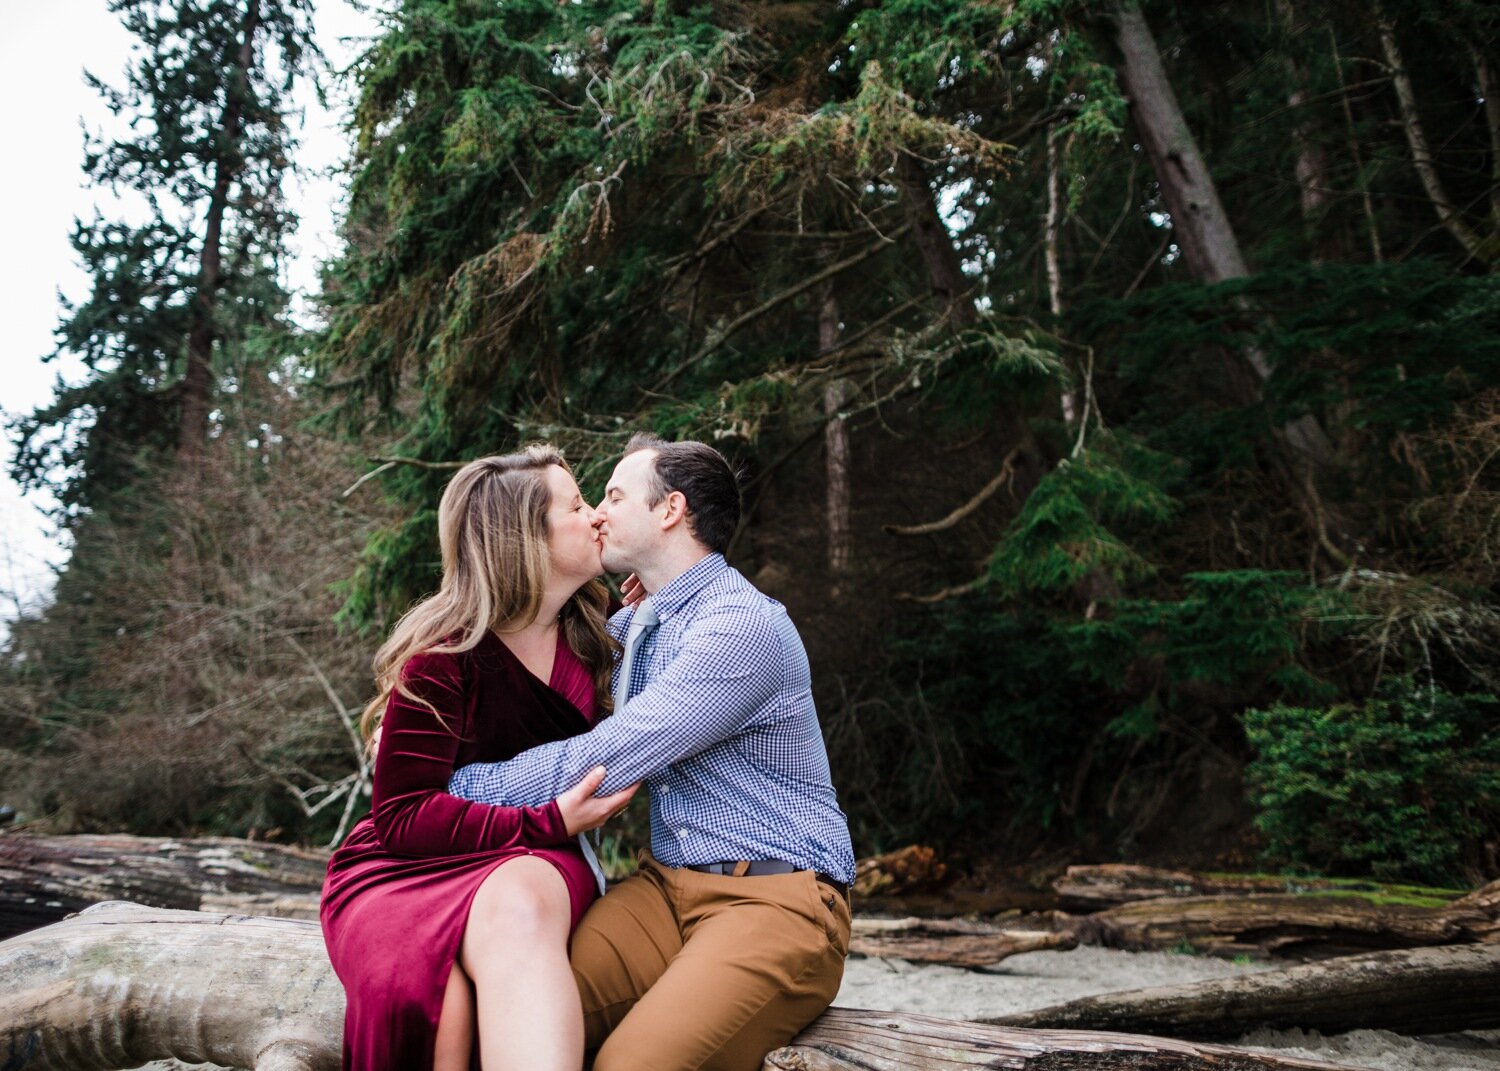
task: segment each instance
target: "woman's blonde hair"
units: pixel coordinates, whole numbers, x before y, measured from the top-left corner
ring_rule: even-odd
[[[365,708],[361,724],[367,739],[378,725],[393,693],[432,709],[432,705],[411,692],[401,676],[407,660],[422,652],[460,653],[474,648],[488,631],[519,631],[534,622],[540,609],[549,568],[547,512],[552,501],[545,470],[555,465],[571,473],[560,451],[548,444],[535,444],[517,453],[478,459],[462,466],[447,484],[439,504],[439,540],[443,559],[440,589],[414,606],[401,617],[373,659],[377,695]],[[591,672],[600,715],[610,711],[609,680],[615,643],[605,628],[609,592],[597,578],[585,584],[568,599],[559,618],[566,642]]]

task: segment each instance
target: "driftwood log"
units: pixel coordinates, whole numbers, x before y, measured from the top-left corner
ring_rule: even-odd
[[[335,1071],[339,1064],[344,995],[326,957],[317,924],[301,920],[229,916],[109,903],[94,906],[77,917],[0,942],[0,1065],[18,1071],[108,1071],[168,1058],[266,1071]],[[790,1045],[767,1056],[766,1068],[812,1071],[910,1071],[917,1068],[1001,1067],[1039,1071],[1324,1071],[1334,1065],[1286,1059],[1227,1048],[1121,1034],[1025,1030],[884,1013],[831,1009]]]
[[[1440,907],[1379,903],[1354,894],[1269,894],[1169,897],[1133,902],[1085,916],[1055,915],[1053,928],[1076,935],[1081,943],[1140,950],[1188,946],[1215,954],[1255,954],[1313,958],[1375,950],[1422,947],[1500,940],[1500,882],[1494,882],[1471,894]]]
[[[1042,950],[1065,950],[1077,947],[1077,939],[1072,933],[1011,929],[966,920],[854,918],[849,952],[856,956],[900,958],[915,963],[941,964],[972,969],[991,966],[1017,954]]]
[[[232,838],[199,838],[183,840],[116,835],[41,836],[22,833],[0,833],[0,939],[59,920],[90,905],[111,900],[126,900],[154,907],[213,910],[314,918],[327,860],[327,853]]]
[[[830,1008],[788,1047],[769,1053],[763,1066],[766,1071],[910,1071],[921,1069],[1001,1068],[1016,1071],[1097,1071],[1128,1068],[1132,1071],[1329,1071],[1340,1065],[1291,1059],[1239,1049],[1119,1033],[1019,1029],[945,1020],[925,1016],[838,1008]]]
[[[1259,1028],[1303,1028],[1335,1033],[1358,1029],[1383,1029],[1405,1034],[1443,1033],[1500,1027],[1500,944],[1474,944],[1377,952],[1212,981],[1108,994],[982,1021],[1020,1027],[1120,1030],[1198,1039],[1232,1039]]]
[[[1050,884],[1062,909],[1074,913],[1090,913],[1137,901],[1170,897],[1321,892],[1349,895],[1406,894],[1428,900],[1452,901],[1461,895],[1456,892],[1359,880],[1255,874],[1210,874],[1129,864],[1072,865]]]

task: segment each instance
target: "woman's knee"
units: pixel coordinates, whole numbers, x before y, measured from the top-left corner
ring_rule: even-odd
[[[558,870],[542,858],[524,856],[507,862],[494,870],[481,886],[471,906],[466,936],[495,934],[513,945],[516,941],[565,939],[571,915],[569,891]]]

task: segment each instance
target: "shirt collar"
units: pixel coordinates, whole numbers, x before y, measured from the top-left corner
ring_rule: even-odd
[[[664,619],[675,613],[694,595],[729,566],[721,553],[711,553],[676,577],[650,596],[652,606],[660,618]]]

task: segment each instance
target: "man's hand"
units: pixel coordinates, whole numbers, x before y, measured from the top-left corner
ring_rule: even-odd
[[[632,573],[622,581],[620,589],[623,607],[634,607],[646,597],[646,593],[642,583],[636,574]]]
[[[603,766],[595,766],[579,784],[556,798],[569,837],[597,828],[624,809],[640,787],[638,783],[610,795],[599,797],[594,795],[604,780],[607,772]]]

